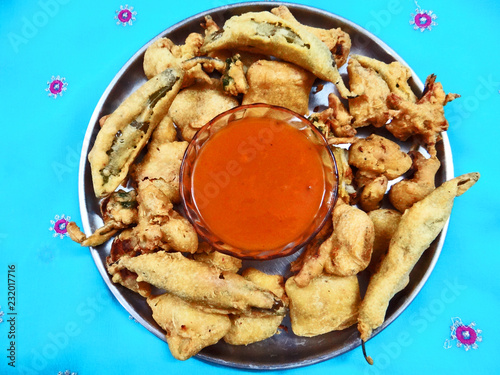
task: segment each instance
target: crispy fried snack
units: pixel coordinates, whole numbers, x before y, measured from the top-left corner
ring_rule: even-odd
[[[351,41],[350,36],[339,28],[335,29],[324,29],[307,26],[300,24],[286,6],[281,5],[281,6],[272,9],[271,12],[277,16],[290,22],[305,27],[310,32],[315,35],[324,43],[325,43],[333,55],[338,69],[346,63],[351,47]]]
[[[204,43],[200,50],[203,55],[215,50],[226,49],[240,49],[274,56],[297,65],[309,71],[319,78],[336,84],[339,93],[346,98],[351,96],[338,71],[331,53],[326,45],[316,36],[301,25],[278,17],[267,11],[261,12],[249,12],[238,16],[234,16],[225,22],[224,28],[205,37]]]
[[[290,300],[290,317],[293,331],[295,335],[309,337],[320,335],[328,332],[344,329],[356,323],[359,305],[361,301],[359,289],[358,280],[356,276],[344,277],[321,275],[314,279],[306,287],[300,287],[295,281],[295,277],[288,278],[285,285],[286,292]]]
[[[417,98],[416,97],[408,83],[408,81],[411,77],[411,70],[407,67],[398,62],[395,61],[388,64],[378,60],[364,56],[358,55],[351,55],[351,59],[358,61],[364,68],[371,69],[377,73],[386,83],[389,88],[390,92],[395,94],[406,101],[415,102]]]
[[[290,271],[293,273],[298,273],[295,277],[296,283],[301,287],[305,286],[315,277],[322,273],[324,261],[318,262],[320,254],[319,250],[322,244],[332,235],[333,229],[333,222],[330,218],[315,237],[310,241],[303,252],[295,261],[291,262]]]
[[[94,191],[97,197],[103,197],[111,193],[124,181],[128,174],[129,168],[141,150],[147,143],[153,131],[167,113],[169,108],[181,85],[183,74],[182,70],[169,68],[155,76],[144,84],[127,98],[105,121],[97,136],[93,147],[88,156],[91,168]]]
[[[391,209],[379,209],[368,212],[368,216],[372,221],[374,225],[374,231],[375,235],[371,260],[368,269],[370,273],[374,273],[378,267],[381,260],[389,248],[389,245],[392,238],[399,225],[402,215],[399,211]]]
[[[149,79],[168,68],[180,68],[183,61],[188,60],[199,55],[199,50],[203,42],[203,36],[196,33],[190,33],[185,41],[185,44],[180,46],[176,45],[168,38],[161,38],[152,43],[146,50],[143,63],[143,67],[146,77]]]
[[[349,100],[349,113],[354,117],[353,127],[356,128],[371,125],[378,127],[382,127],[389,121],[390,117],[386,103],[387,97],[390,93],[390,89],[381,76],[376,73],[373,69],[363,67],[355,57],[351,57],[348,63],[348,68],[349,82],[351,91],[358,94],[358,96]]]
[[[323,271],[328,274],[339,276],[350,276],[355,275],[366,268],[370,262],[374,238],[374,231],[373,224],[365,212],[353,206],[348,205],[339,199],[333,211],[332,219],[333,225],[333,231],[330,237],[323,242],[317,249],[317,254],[310,254],[304,259],[302,267],[299,272],[295,277],[295,281],[299,287],[303,287],[308,285],[310,281],[319,276]]]
[[[409,280],[409,274],[423,253],[430,245],[441,231],[450,215],[455,197],[462,194],[478,181],[480,173],[469,173],[450,180],[444,183],[423,199],[415,204],[403,214],[399,225],[391,240],[388,253],[384,258],[377,272],[371,277],[367,291],[361,304],[358,320],[358,329],[361,335],[361,339],[365,341],[369,339],[373,330],[379,327],[383,323],[389,302],[395,294],[406,286]]]
[[[390,180],[400,176],[410,169],[412,161],[409,155],[403,152],[398,144],[384,137],[373,134],[368,137],[360,140],[349,147],[349,164],[358,168],[358,172],[361,171],[365,177],[374,178],[377,176],[384,175]]]
[[[211,246],[205,246],[211,250],[205,252],[200,250],[202,243],[200,243],[197,253],[193,255],[193,259],[197,261],[206,263],[219,269],[223,271],[237,273],[241,269],[242,265],[242,260],[238,258],[216,251],[215,252]]]
[[[119,269],[110,267],[123,256],[127,255],[131,256],[135,256],[143,252],[141,250],[137,250],[135,246],[135,240],[132,229],[126,229],[119,234],[113,241],[110,252],[106,259],[106,267],[109,273],[112,277],[112,282],[119,284],[139,294],[144,297],[147,297],[151,294],[152,286],[146,282],[137,280],[138,276],[137,274],[126,269]]]
[[[125,256],[120,258],[112,267],[120,269],[125,268],[139,275],[138,281],[145,281],[167,292],[182,298],[186,301],[203,304],[203,308],[209,311],[223,313],[278,315],[284,315],[285,307],[282,300],[270,291],[259,287],[255,284],[232,272],[226,272],[204,263],[189,259],[178,253],[167,253],[163,251],[133,257]]]
[[[392,186],[389,192],[389,199],[393,206],[401,212],[403,212],[414,204],[422,199],[435,189],[435,176],[440,167],[441,163],[435,156],[427,159],[419,151],[410,151],[409,153],[413,161],[412,168],[414,172],[412,179],[404,179]]]
[[[246,76],[247,68],[241,60],[241,54],[236,54],[226,59],[226,67],[224,73],[221,78],[223,86],[224,91],[234,96],[238,96],[240,94],[246,94],[249,87]]]
[[[445,94],[443,89],[441,83],[435,81],[437,77],[433,74],[427,77],[425,84],[425,89],[422,98],[415,103],[393,93],[388,96],[387,100],[392,120],[386,127],[396,138],[405,141],[411,136],[416,136],[416,138],[426,146],[427,150],[431,156],[436,156],[435,144],[441,139],[440,133],[448,129],[449,124],[444,115],[444,106],[451,101],[461,96],[457,94]]]
[[[169,115],[173,120],[175,124],[181,131],[183,137],[186,141],[190,141],[198,129],[203,126],[218,114],[235,107],[239,104],[236,98],[228,95],[223,91],[221,81],[213,79],[210,84],[203,82],[199,82],[179,92],[172,104],[169,111]]]
[[[381,203],[385,195],[388,185],[388,180],[386,176],[382,175],[371,180],[365,185],[363,187],[361,193],[359,197],[359,204],[362,209],[367,212],[379,209],[381,207]]]
[[[325,272],[332,275],[341,276],[348,276],[355,275],[366,268],[370,261],[373,247],[374,235],[374,231],[373,224],[365,212],[359,209],[339,201],[335,207],[333,213],[333,233],[329,240],[326,241],[325,245],[330,247],[330,256],[327,260],[324,267]]]
[[[132,190],[127,192],[121,189],[112,193],[104,199],[101,205],[101,212],[104,223],[105,224],[88,237],[82,232],[75,222],[69,222],[66,229],[68,234],[72,240],[84,246],[89,246],[94,247],[102,244],[107,241],[120,230],[128,227],[138,222],[138,212],[137,208],[136,191]]]
[[[196,231],[188,220],[174,210],[172,203],[168,197],[155,185],[155,181],[145,180],[138,182],[139,220],[137,226],[133,228],[133,233],[136,243],[137,250],[145,251],[143,250],[152,251],[159,249],[168,250],[173,250],[190,253],[196,253],[198,246],[198,237]]]
[[[408,83],[411,73],[410,69],[398,62],[394,62],[387,64],[377,60],[363,56],[357,55],[351,55],[348,65],[348,69],[350,88],[352,92],[358,94],[358,96],[349,100],[349,110],[355,120],[353,124],[355,128],[370,125],[380,127],[385,126],[392,117],[392,115],[387,105],[387,97],[392,93],[409,102],[414,103],[416,98]]]
[[[204,348],[218,342],[228,331],[231,325],[230,318],[226,315],[205,312],[199,309],[196,304],[189,303],[174,295],[166,293],[161,295],[149,297],[146,301],[153,311],[153,319],[157,322],[160,327],[166,331],[166,338],[170,351],[174,358],[181,360],[185,360],[195,355]]]
[[[286,62],[259,60],[250,66],[247,73],[247,79],[249,86],[247,93],[243,97],[242,104],[265,103],[284,107],[303,115],[308,112],[309,94],[315,79],[313,75],[302,68]]]
[[[348,151],[343,148],[332,146],[331,145],[331,149],[335,159],[338,173],[338,192],[337,196],[344,202],[350,204],[356,197],[356,191],[352,185],[354,176],[351,168],[348,163]]]
[[[148,151],[141,162],[133,166],[131,172],[132,179],[137,183],[146,180],[151,182],[173,203],[180,203],[179,179],[180,169],[184,153],[188,145],[188,142],[170,142],[162,143],[152,142],[148,148]]]
[[[181,65],[185,72],[185,76],[183,82],[183,88],[190,86],[194,84],[199,81],[201,82],[205,82],[208,84],[212,84],[212,79],[209,74],[216,70],[220,73],[223,73],[226,69],[227,64],[223,61],[216,58],[205,56],[198,56],[185,61],[183,61]]]
[[[328,97],[329,107],[320,113],[313,113],[309,116],[309,120],[320,130],[327,140],[329,144],[335,144],[354,143],[357,139],[355,136],[357,132],[352,125],[353,118],[349,113],[340,100],[335,94],[330,93]]]
[[[241,315],[230,316],[231,322],[231,327],[229,331],[224,337],[224,341],[232,345],[246,345],[267,339],[277,333],[279,327],[284,317],[279,315],[274,315],[257,317]],[[284,278],[280,275],[268,275],[254,268],[248,268],[241,274],[244,278],[254,283],[258,286],[271,291],[278,297],[284,300],[285,305],[287,305],[287,301],[284,286]]]

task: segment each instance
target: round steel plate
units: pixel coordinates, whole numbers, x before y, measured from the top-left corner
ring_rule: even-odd
[[[95,198],[92,186],[90,167],[87,160],[88,153],[92,147],[99,128],[98,119],[102,116],[110,113],[129,95],[146,80],[143,70],[143,59],[145,50],[155,39],[166,36],[175,43],[182,44],[190,32],[202,32],[200,24],[209,13],[220,26],[231,16],[250,11],[269,10],[279,4],[266,2],[252,2],[220,7],[193,16],[167,29],[136,52],[117,74],[100,99],[90,120],[83,144],[79,178],[79,195],[82,220],[84,230],[87,236],[102,225],[98,199]],[[292,333],[290,322],[287,316],[282,324],[287,328],[265,341],[245,346],[232,346],[222,342],[204,349],[196,358],[221,365],[242,368],[263,370],[293,368],[312,364],[332,358],[355,348],[361,344],[355,325],[347,329],[310,338],[298,337]],[[394,51],[379,39],[359,26],[337,15],[310,7],[295,4],[281,3],[288,6],[297,19],[304,24],[328,29],[340,27],[352,37],[352,47],[351,52],[372,57],[385,62],[398,61],[407,65]],[[428,250],[424,253],[411,274],[409,285],[393,298],[389,306],[384,324],[374,332],[374,336],[381,331],[402,313],[416,296],[428,278],[439,256],[446,234],[447,225]],[[150,309],[143,298],[127,289],[112,283],[105,267],[105,261],[110,249],[110,242],[90,249],[96,265],[105,282],[117,299],[130,314],[147,329],[161,339],[165,340],[163,330],[154,322]],[[444,132],[442,142],[438,143],[437,153],[442,165],[435,182],[439,184],[453,177],[453,166],[449,141]],[[297,253],[289,257],[265,262],[245,261],[244,266],[252,266],[270,273],[279,273],[289,277],[288,263],[299,255]],[[311,98],[311,109],[326,104],[327,88]],[[417,96],[422,93],[423,84],[414,73],[410,83]],[[360,274],[360,283],[363,293],[367,283],[366,275]],[[339,70],[347,83],[346,67]]]

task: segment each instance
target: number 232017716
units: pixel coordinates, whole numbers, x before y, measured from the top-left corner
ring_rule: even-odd
[[[15,276],[16,266],[14,265],[9,265],[8,268],[7,286],[8,288],[8,307],[9,311],[13,312],[15,310],[16,300],[16,280]]]

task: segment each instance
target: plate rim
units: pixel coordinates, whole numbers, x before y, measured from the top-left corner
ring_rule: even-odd
[[[79,164],[78,189],[80,212],[83,228],[86,235],[92,234],[85,192],[85,172],[88,165],[87,158],[91,140],[100,112],[110,93],[126,71],[147,48],[156,40],[204,16],[215,12],[219,13],[225,10],[238,10],[242,8],[262,7],[266,10],[282,5],[286,6],[295,11],[303,10],[309,12],[316,13],[348,25],[370,39],[380,47],[390,56],[410,69],[413,82],[422,92],[425,86],[418,76],[408,63],[393,49],[381,39],[363,27],[335,13],[319,8],[308,5],[284,2],[253,1],[224,5],[199,12],[170,26],[152,38],[133,54],[117,72],[102,94],[95,107],[89,120],[83,141]],[[236,363],[208,356],[200,352],[194,357],[206,363],[220,365],[233,368],[255,370],[275,370],[305,367],[331,359],[350,351],[361,345],[361,340],[358,338],[334,354],[329,353],[299,362],[294,361],[287,364],[271,365],[257,365]],[[444,244],[449,224],[449,218],[439,236],[435,253],[417,285],[404,301],[389,317],[385,319],[383,324],[372,333],[371,339],[381,332],[400,316],[414,300],[426,283],[438,260]],[[145,328],[163,341],[165,341],[164,335],[143,318],[125,298],[115,284],[111,282],[109,275],[99,257],[99,250],[94,247],[89,247],[90,253],[97,268],[108,288],[124,309],[138,322]],[[443,156],[446,161],[446,172],[443,179],[448,180],[454,177],[454,167],[451,147],[448,136],[446,131],[441,133],[443,149]]]

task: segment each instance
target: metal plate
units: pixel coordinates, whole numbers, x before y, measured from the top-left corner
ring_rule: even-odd
[[[279,4],[264,2],[247,3],[225,6],[204,12],[187,19],[167,29],[135,53],[117,74],[101,97],[90,120],[83,144],[79,178],[79,195],[82,220],[84,230],[87,236],[102,225],[98,201],[93,192],[90,169],[87,158],[99,129],[98,120],[101,116],[111,113],[123,100],[146,80],[142,65],[145,50],[155,39],[166,36],[181,45],[190,32],[201,32],[200,24],[209,13],[217,23],[222,26],[225,20],[234,15],[250,11],[269,10]],[[264,341],[246,346],[232,346],[221,342],[205,349],[197,355],[198,359],[221,365],[242,368],[263,370],[293,368],[312,364],[332,358],[355,348],[361,344],[355,325],[342,331],[329,333],[311,338],[297,337],[292,332],[288,316],[283,323],[288,329]],[[395,52],[379,39],[354,23],[333,14],[310,7],[285,3],[300,22],[309,25],[326,29],[340,27],[350,34],[353,46],[351,52],[376,58],[385,62],[398,61],[407,65]],[[381,331],[400,315],[416,296],[428,278],[439,256],[446,234],[447,226],[421,258],[411,274],[409,285],[393,298],[389,306],[384,324],[374,332],[374,336]],[[92,256],[99,271],[110,290],[127,311],[141,324],[160,339],[164,340],[164,332],[152,319],[151,310],[142,297],[118,285],[113,284],[105,268],[105,258],[109,254],[110,242],[91,249]],[[438,143],[437,152],[442,164],[435,182],[439,184],[453,177],[453,166],[449,141],[444,132],[442,142]],[[265,262],[245,261],[245,266],[252,266],[271,273],[278,273],[288,276],[288,265],[299,253],[288,257]],[[311,98],[311,108],[325,104],[329,89],[333,91],[333,85],[327,86],[320,93]],[[411,85],[417,96],[422,93],[423,85],[413,72]],[[367,283],[366,275],[360,274],[360,283],[363,293]],[[347,82],[345,65],[340,71]]]

